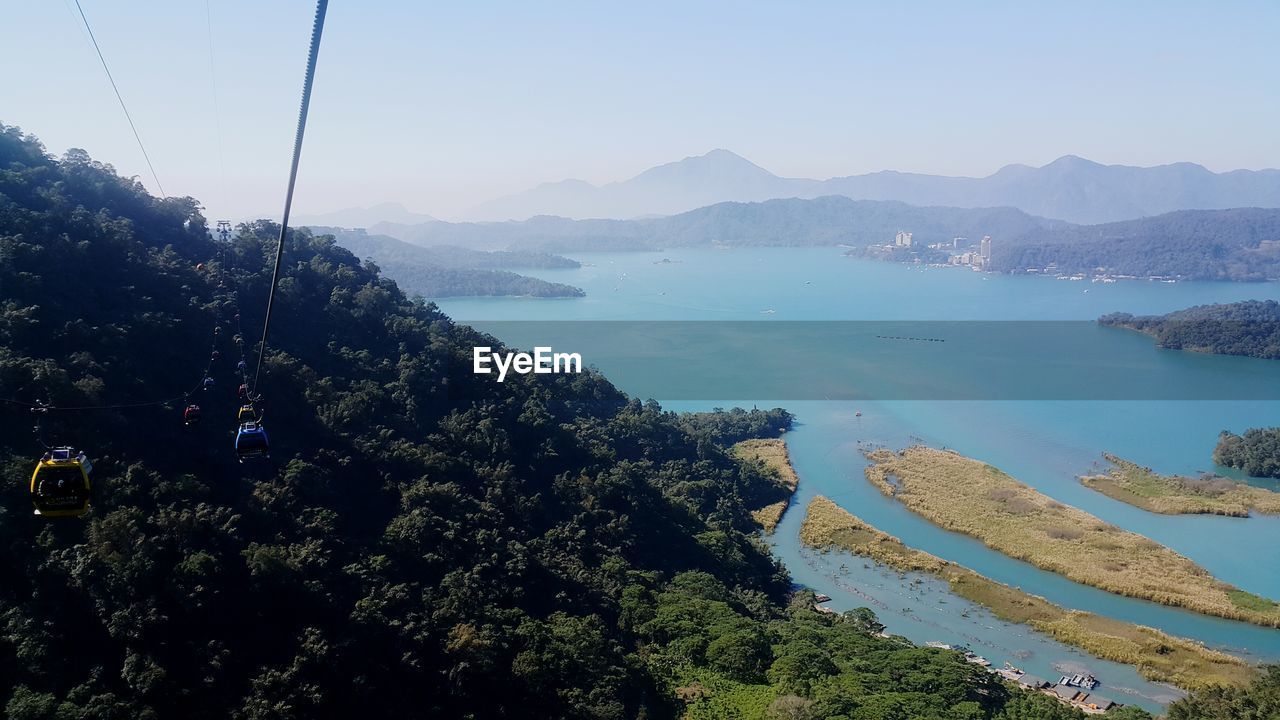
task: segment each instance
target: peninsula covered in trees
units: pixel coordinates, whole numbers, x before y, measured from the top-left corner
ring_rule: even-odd
[[[1280,303],[1274,300],[1254,301],[1223,304],[1203,305],[1159,316],[1136,316],[1126,313],[1115,313],[1102,316],[1098,322],[1104,326],[1121,327],[1139,331],[1154,336],[1158,347],[1230,355],[1238,355],[1269,359],[1280,359]]]
[[[409,294],[432,298],[476,296],[580,297],[585,295],[580,288],[511,272],[516,269],[569,269],[581,266],[577,261],[543,252],[523,250],[507,251],[487,251],[447,245],[426,247],[410,244],[389,236],[368,234],[365,230],[324,227],[312,227],[314,233],[332,235],[337,243],[360,257],[373,261],[384,275],[394,280]]]
[[[1220,465],[1239,469],[1252,476],[1261,477],[1280,478],[1280,428],[1256,428],[1247,430],[1242,436],[1226,431],[1221,433],[1213,454],[1213,461]]]
[[[585,295],[580,288],[515,273],[513,269],[570,269],[580,267],[579,262],[561,256],[535,251],[485,251],[453,246],[421,247],[383,235],[371,235],[362,229],[311,227],[313,233],[333,236],[337,243],[360,257],[373,261],[384,275],[394,280],[409,294],[432,298],[476,296],[579,297]]]

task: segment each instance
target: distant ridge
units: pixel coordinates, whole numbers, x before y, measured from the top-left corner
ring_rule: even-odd
[[[297,215],[291,220],[291,224],[297,226],[325,226],[345,228],[366,228],[382,222],[413,224],[435,221],[434,216],[408,211],[401,203],[389,202],[363,208],[349,208],[325,213],[306,215]]]
[[[589,250],[653,250],[671,247],[850,246],[853,250],[891,242],[899,229],[912,231],[916,246],[900,258],[932,262],[948,262],[949,251],[927,247],[963,236],[973,241],[988,234],[995,240],[990,270],[1010,272],[1055,272],[1210,280],[1256,281],[1280,278],[1280,208],[1238,208],[1222,210],[1182,210],[1134,220],[1085,225],[1037,217],[1011,207],[965,208],[939,206],[918,207],[895,201],[853,200],[841,195],[810,199],[782,199],[751,203],[723,202],[672,216],[634,220],[577,220],[542,215],[525,221],[473,223],[434,222],[415,225],[383,224],[372,230],[417,245],[562,253]]]
[[[1015,238],[1067,224],[1032,216],[1013,208],[914,207],[900,202],[852,200],[838,195],[809,199],[781,199],[750,203],[722,202],[671,216],[631,220],[588,219],[580,220],[543,215],[523,221],[463,223],[436,222],[413,225],[381,223],[368,231],[423,246],[453,246],[491,250],[535,250],[545,252],[567,252],[585,250],[635,250],[682,246],[804,246],[850,244],[859,245],[890,240],[899,229],[910,228],[920,244],[950,240],[956,236]]]
[[[521,220],[540,215],[553,215],[576,219],[591,218],[625,219],[655,215],[671,215],[726,201],[744,202],[837,195],[855,199],[899,201],[918,206],[983,207],[1013,207],[1036,216],[1087,224],[1133,219],[1187,209],[1224,209],[1238,207],[1280,207],[1280,170],[1237,170],[1218,174],[1191,162],[1148,167],[1105,165],[1069,154],[1043,166],[1008,165],[986,178],[956,177],[886,171],[822,180],[780,177],[728,150],[718,149],[652,168],[628,180],[597,186],[577,179],[547,183],[524,192],[495,199],[473,209],[466,218],[480,221]]]

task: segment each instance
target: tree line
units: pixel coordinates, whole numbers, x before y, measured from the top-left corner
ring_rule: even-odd
[[[1254,300],[1225,304],[1203,305],[1159,316],[1136,316],[1126,313],[1114,313],[1102,316],[1098,322],[1106,326],[1122,327],[1139,331],[1154,336],[1158,347],[1230,355],[1238,355],[1268,359],[1280,359],[1280,303],[1274,300],[1258,301]]]
[[[1242,470],[1250,476],[1261,477],[1280,478],[1280,428],[1254,428],[1246,431],[1242,436],[1224,430],[1220,435],[1213,453],[1213,461],[1217,464]]]

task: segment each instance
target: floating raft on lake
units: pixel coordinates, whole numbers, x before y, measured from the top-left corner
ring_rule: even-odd
[[[881,339],[905,341],[926,342],[946,342],[946,340],[941,338],[916,337],[902,336],[876,335],[876,339]]]

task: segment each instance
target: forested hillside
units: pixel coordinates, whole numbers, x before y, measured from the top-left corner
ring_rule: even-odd
[[[540,717],[560,718],[791,717],[862,720],[986,718],[1051,720],[1081,717],[1051,700],[1007,688],[959,655],[874,636],[875,618],[866,611],[826,617],[803,592],[788,606],[789,581],[758,540],[748,511],[783,497],[776,480],[726,454],[724,442],[787,428],[790,417],[780,410],[679,416],[626,397],[597,374],[518,376],[501,385],[469,372],[470,347],[485,339],[404,293],[324,236],[290,235],[262,389],[273,459],[237,466],[230,447],[236,403],[230,338],[236,309],[249,327],[261,319],[276,228],[268,221],[242,226],[229,247],[212,241],[193,199],[157,200],[78,151],[57,162],[11,127],[0,132],[0,428],[0,702],[13,720],[92,718]],[[52,521],[33,516],[25,488],[38,448],[27,404],[40,399],[56,407],[43,422],[48,441],[74,443],[95,458],[93,509],[84,519]],[[213,363],[214,389],[194,391],[205,411],[204,423],[185,430],[179,420],[183,392],[200,384],[216,325],[223,358]],[[167,397],[173,404],[72,411],[68,408],[142,403]]]
[[[1280,359],[1280,302],[1267,300],[1198,306],[1158,316],[1136,316],[1126,313],[1107,314],[1099,319],[1099,324],[1136,330],[1154,336],[1158,347],[1230,355],[1239,355],[1269,359]]]
[[[26,408],[5,404],[0,452],[4,481],[0,502],[0,696],[9,717],[232,717],[468,716],[627,717],[642,710],[670,715],[668,691],[638,655],[643,636],[623,619],[625,596],[638,614],[680,573],[700,573],[709,587],[723,587],[731,611],[760,622],[779,618],[786,578],[752,539],[746,504],[776,500],[776,488],[654,406],[628,400],[595,373],[496,384],[469,374],[470,347],[483,338],[404,295],[327,238],[290,237],[263,389],[274,460],[240,467],[230,451],[236,393],[229,357],[213,367],[217,388],[198,392],[206,421],[185,431],[174,406],[50,413],[48,440],[81,446],[96,459],[94,510],[82,521],[53,522],[32,516],[24,482],[39,452]],[[72,406],[133,403],[172,396],[199,384],[215,322],[224,322],[222,352],[230,356],[230,297],[237,293],[243,318],[261,318],[275,227],[265,222],[242,227],[230,248],[210,241],[194,200],[156,200],[79,153],[57,163],[9,128],[0,137],[0,285],[4,290],[0,370],[4,398]]]
[[[1135,220],[1097,225],[1065,225],[994,243],[991,268],[998,271],[1017,271],[1054,265],[1060,273],[1093,273],[1098,271],[1139,277],[1164,276],[1201,280],[1261,281],[1280,277],[1280,209],[1239,208],[1227,210],[1188,210]]]

